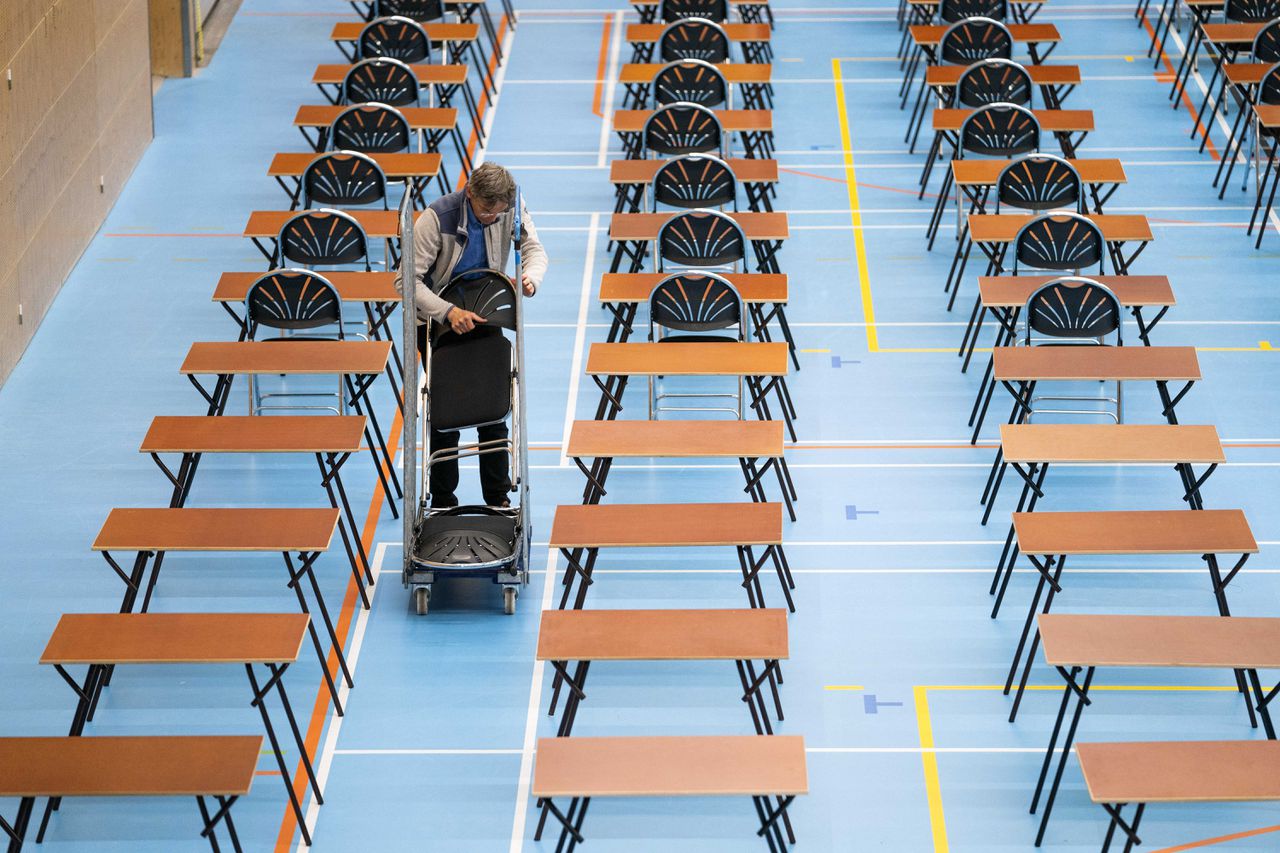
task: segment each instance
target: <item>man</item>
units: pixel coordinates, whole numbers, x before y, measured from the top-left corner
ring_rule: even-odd
[[[429,206],[415,223],[413,246],[417,279],[415,286],[419,351],[424,351],[428,327],[432,321],[448,325],[458,335],[480,329],[482,333],[501,334],[500,329],[483,330],[484,318],[453,305],[437,294],[458,274],[486,267],[504,271],[513,241],[515,182],[508,170],[488,161],[472,171],[464,190],[444,195]],[[521,206],[520,250],[523,268],[521,286],[525,296],[534,296],[549,263],[530,214]],[[511,487],[507,453],[490,453],[478,456],[482,491],[486,506],[508,506]],[[457,506],[458,464],[455,459],[432,464],[429,485],[433,508]],[[430,452],[458,447],[459,432],[440,432],[430,431]],[[479,442],[508,438],[508,429],[505,423],[478,428]]]

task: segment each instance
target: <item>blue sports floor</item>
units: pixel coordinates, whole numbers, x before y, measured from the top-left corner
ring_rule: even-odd
[[[903,146],[893,8],[886,4],[775,0],[776,147],[784,171],[776,206],[790,214],[792,236],[781,253],[803,368],[791,378],[800,440],[787,453],[801,501],[785,542],[798,585],[780,731],[807,738],[811,792],[791,810],[801,851],[1001,851],[1030,849],[1036,823],[1027,804],[1058,701],[1059,678],[1041,664],[1016,725],[999,690],[1033,583],[1027,571],[1016,576],[1002,618],[990,620],[987,585],[1005,525],[980,526],[978,499],[993,450],[968,445],[965,424],[978,377],[960,374],[954,353],[965,316],[946,313],[942,285],[950,259],[950,221],[931,254],[922,245],[930,203],[913,195],[921,160]],[[597,395],[583,376],[585,348],[608,328],[596,299],[613,199],[606,168],[619,146],[602,122],[622,97],[608,79],[625,58],[622,0],[527,0],[510,47],[486,156],[515,170],[553,263],[527,317],[535,541],[534,579],[509,619],[488,585],[438,587],[429,617],[417,618],[399,581],[400,529],[376,494],[368,462],[353,457],[345,471],[382,573],[371,612],[356,611],[342,554],[321,557],[318,574],[341,617],[356,681],[343,720],[327,716],[318,665],[305,654],[287,682],[317,750],[326,803],[310,809],[317,851],[551,851],[532,841],[530,784],[536,738],[554,733],[545,715],[550,672],[533,661],[538,619],[563,568],[545,542],[555,504],[579,501],[583,477],[560,453],[572,419],[591,416]],[[194,79],[165,81],[155,100],[156,138],[0,396],[0,602],[0,735],[64,734],[74,703],[65,683],[37,660],[60,613],[114,611],[121,584],[89,546],[112,506],[165,506],[170,486],[137,447],[153,415],[203,413],[205,408],[177,367],[192,341],[235,339],[235,328],[209,297],[220,271],[263,269],[259,254],[240,234],[249,210],[281,208],[285,197],[265,173],[273,152],[305,149],[290,120],[297,104],[319,102],[308,78],[316,63],[341,61],[327,33],[351,13],[335,0],[246,0],[211,65]],[[1129,178],[1107,212],[1145,212],[1158,235],[1132,271],[1170,275],[1179,304],[1155,331],[1155,343],[1197,345],[1205,377],[1178,409],[1181,422],[1217,425],[1229,458],[1204,489],[1209,507],[1244,509],[1263,548],[1230,588],[1238,615],[1280,615],[1280,452],[1280,298],[1275,221],[1260,253],[1242,233],[1252,197],[1233,189],[1222,202],[1210,186],[1214,157],[1197,153],[1186,110],[1172,111],[1128,2],[1051,0],[1039,19],[1057,23],[1065,39],[1052,61],[1081,64],[1085,81],[1066,106],[1094,108],[1098,124],[1079,156],[1122,158]],[[750,733],[731,667],[713,664],[597,666],[574,734]],[[1257,738],[1223,672],[1106,672],[1079,733],[1083,740]],[[117,673],[89,733],[260,733],[238,668],[133,668]],[[746,799],[667,801],[597,801],[586,824],[587,851],[763,851]],[[605,553],[591,607],[745,607],[733,550]],[[1208,578],[1199,559],[1079,558],[1059,611],[1212,614]],[[201,851],[196,811],[188,800],[80,801],[66,801],[43,844],[48,853]],[[155,611],[292,611],[277,556],[174,555],[166,561]],[[1266,805],[1149,808],[1141,849],[1280,850],[1280,811]],[[189,506],[324,506],[311,459],[232,457],[206,459]],[[1044,509],[1179,508],[1179,480],[1165,467],[1054,468]],[[608,500],[641,502],[745,500],[735,464],[618,464]],[[287,851],[300,844],[274,764],[264,755],[257,784],[234,812],[246,849]],[[1051,852],[1098,850],[1106,826],[1071,762],[1046,843]],[[1125,388],[1130,422],[1161,422],[1153,388]],[[383,382],[379,406],[390,424],[392,404]],[[996,517],[1007,512],[1015,489],[1006,485]]]

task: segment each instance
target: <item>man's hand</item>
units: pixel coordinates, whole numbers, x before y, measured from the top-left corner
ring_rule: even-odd
[[[458,335],[472,331],[477,324],[484,324],[486,320],[473,312],[462,309],[455,306],[449,313],[447,319],[452,331]]]
[[[529,277],[526,275],[522,277],[522,282],[524,295],[531,297],[536,293],[537,287],[536,283]]]

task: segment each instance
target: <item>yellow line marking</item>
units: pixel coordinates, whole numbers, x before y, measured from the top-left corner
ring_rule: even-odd
[[[923,750],[921,755],[933,843],[934,853],[948,853],[949,849],[942,803],[937,758],[934,752],[934,741],[928,703],[928,686],[915,686],[913,690],[920,744]]]
[[[1259,349],[1263,351],[1272,351],[1272,346],[1269,341],[1264,340],[1259,342]]]
[[[928,691],[962,692],[967,691],[1004,691],[1004,685],[916,685],[913,689],[925,783],[935,853],[948,853],[949,848],[942,803],[941,789],[928,698]],[[1095,685],[1090,687],[1091,692],[1232,692],[1238,689],[1234,686],[1109,685]],[[1063,685],[1027,685],[1026,691],[1063,691]]]
[[[866,328],[868,350],[873,353],[879,350],[866,249],[864,240],[855,168],[852,153],[852,147],[840,58],[832,59],[837,112],[845,167],[845,180],[848,194],[860,288],[861,302]]]
[[[830,353],[830,349],[803,348],[798,351],[804,353]]]
[[[832,691],[860,691],[864,690],[864,687],[860,685],[826,685],[823,690]]]

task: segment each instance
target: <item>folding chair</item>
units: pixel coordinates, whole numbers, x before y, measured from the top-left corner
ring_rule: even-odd
[[[1011,59],[1013,50],[1013,35],[1002,22],[986,17],[965,18],[950,25],[941,38],[933,59],[940,64],[968,66],[986,59]],[[927,80],[925,73],[921,69],[921,81],[904,140],[910,142],[909,150],[913,153],[917,138],[928,111],[926,98]],[[922,52],[913,57],[904,76],[904,82],[900,92],[901,97],[900,108],[904,108],[910,95],[911,83],[920,64]]]
[[[341,299],[335,287],[320,274],[305,269],[274,269],[263,275],[250,286],[245,298],[246,340],[255,340],[260,328],[280,330],[281,335],[266,340],[343,340]],[[346,414],[346,397],[344,391],[344,377],[338,376],[338,404],[333,406],[265,405],[263,401],[271,397],[332,397],[331,393],[284,391],[262,394],[256,376],[251,373],[248,377],[250,413],[256,415],[267,409],[318,409],[340,414]],[[327,326],[335,327],[331,335],[323,336],[290,334],[286,337],[284,333],[315,330]]]
[[[403,114],[392,106],[377,102],[350,105],[340,113],[331,124],[327,138],[332,150],[352,150],[364,153],[395,153],[408,150],[415,136]]]
[[[666,272],[669,265],[679,268],[729,267],[732,272],[745,271],[748,241],[740,226],[727,214],[713,210],[691,210],[671,217],[660,227],[657,240],[656,271]]]
[[[393,16],[402,16],[421,22],[444,20],[444,9],[443,0],[377,0],[376,17]]]
[[[727,205],[737,212],[737,180],[732,170],[725,161],[712,155],[688,154],[671,159],[658,169],[650,185],[652,209],[655,213],[660,205],[688,209],[723,208]]]
[[[947,23],[955,23],[970,18],[980,17],[1003,22],[1008,18],[1008,5],[1006,0],[940,0],[938,12],[940,19]]]
[[[1116,346],[1122,346],[1122,310],[1119,300],[1109,288],[1093,280],[1077,277],[1064,277],[1047,283],[1031,294],[1024,309],[1026,324],[1024,344],[1028,346],[1045,345],[1082,345],[1105,346],[1107,337],[1114,333]],[[1048,396],[1033,397],[1025,416],[1028,422],[1037,414],[1102,415],[1122,423],[1122,381],[1116,380],[1116,397]],[[1084,409],[1058,409],[1034,410],[1034,403],[1041,400],[1084,401],[1115,403],[1115,412]]]
[[[732,91],[723,74],[712,64],[702,60],[692,59],[669,62],[656,73],[651,85],[652,98],[655,106],[667,105],[677,103],[692,103],[711,108],[723,106],[732,107]]]
[[[639,138],[640,150],[627,152],[630,157],[640,156],[645,157],[651,153],[666,157],[688,154],[705,154],[712,153],[723,155],[725,151],[725,136],[721,123],[713,110],[699,104],[684,102],[675,102],[658,108],[647,118]]]
[[[319,155],[308,164],[301,177],[302,207],[310,211],[317,203],[324,205],[361,206],[381,202],[383,209],[387,209],[387,181],[383,170],[373,158],[360,152],[340,150]]]
[[[291,217],[282,225],[277,238],[275,255],[272,260],[273,267],[281,267],[288,261],[308,267],[358,264],[363,263],[365,272],[371,271],[366,234],[358,221],[348,213],[330,208],[321,208],[316,210],[304,210]]]
[[[729,9],[728,0],[660,0],[658,18],[662,23],[671,23],[686,18],[696,17],[708,20],[720,24],[727,22],[729,18]]]
[[[658,43],[658,53],[660,62],[669,62],[688,59],[696,59],[711,63],[727,62],[731,60],[729,37],[719,24],[704,18],[688,17],[672,22],[664,27]]]
[[[401,60],[388,57],[371,57],[359,61],[350,68],[343,81],[341,93],[341,103],[348,105],[371,103],[379,103],[394,107],[420,105],[420,89],[417,78],[410,66]]]
[[[649,297],[649,341],[654,342],[742,342],[746,340],[741,298],[734,286],[722,276],[708,272],[686,272],[669,275],[656,284]],[[737,393],[663,393],[660,378],[650,376],[648,381],[649,419],[654,419],[664,411],[729,411],[742,420],[742,377],[737,377]],[[661,401],[669,398],[706,399],[723,397],[735,399],[735,407],[663,407]],[[733,334],[708,334],[734,328]],[[684,334],[664,335],[665,330],[672,330]]]

